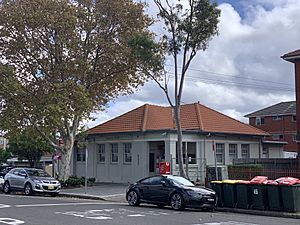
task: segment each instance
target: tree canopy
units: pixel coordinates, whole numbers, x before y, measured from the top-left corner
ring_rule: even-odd
[[[147,29],[152,22],[149,17],[144,14],[144,5],[130,0],[120,0],[116,1],[106,0],[97,1],[91,0],[6,0],[0,3],[0,63],[0,107],[0,128],[11,133],[15,133],[29,126],[33,126],[53,147],[65,154],[62,178],[68,178],[70,171],[69,167],[74,140],[81,121],[90,117],[91,112],[103,109],[109,101],[115,98],[119,95],[132,93],[137,86],[143,84],[149,77],[149,71],[154,76],[158,76],[162,57],[153,40],[153,34]],[[64,140],[64,146],[58,146],[55,140],[58,136]]]

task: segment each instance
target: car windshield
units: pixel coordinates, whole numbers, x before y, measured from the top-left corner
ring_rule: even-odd
[[[50,176],[49,174],[42,170],[36,170],[26,169],[26,173],[27,172],[29,176],[42,177],[50,177]]]
[[[168,176],[168,178],[176,184],[180,185],[191,186],[195,186],[195,185],[186,179],[182,177],[176,176]]]

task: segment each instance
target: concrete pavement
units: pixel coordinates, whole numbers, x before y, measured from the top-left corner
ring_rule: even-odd
[[[88,199],[101,200],[113,202],[119,202],[123,203],[126,202],[125,195],[126,189],[128,186],[128,184],[114,184],[102,183],[98,183],[93,186],[88,186],[85,193],[85,187],[73,188],[64,189],[60,192],[60,196],[75,198]],[[256,215],[289,218],[293,218],[300,219],[300,212],[295,213],[291,213],[279,211],[271,211],[253,210],[233,208],[216,208],[216,211],[225,212],[230,212],[247,214]]]

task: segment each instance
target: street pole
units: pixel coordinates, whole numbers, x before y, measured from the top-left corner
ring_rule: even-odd
[[[86,141],[85,156],[85,194],[87,194],[87,178],[88,174],[87,176],[88,164],[88,141]]]

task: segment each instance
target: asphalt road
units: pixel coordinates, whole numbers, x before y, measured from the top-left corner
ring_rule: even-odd
[[[196,225],[288,225],[295,225],[300,224],[300,220],[281,218],[257,216],[230,213],[212,212],[203,212],[199,210],[174,211],[169,208],[160,209],[156,207],[145,205],[138,207],[131,207],[126,204],[101,201],[84,200],[63,198],[59,197],[55,198],[39,196],[28,197],[23,195],[8,195],[0,194],[0,225],[3,224],[17,225],[21,224],[36,225],[91,225],[95,224],[108,225]]]

